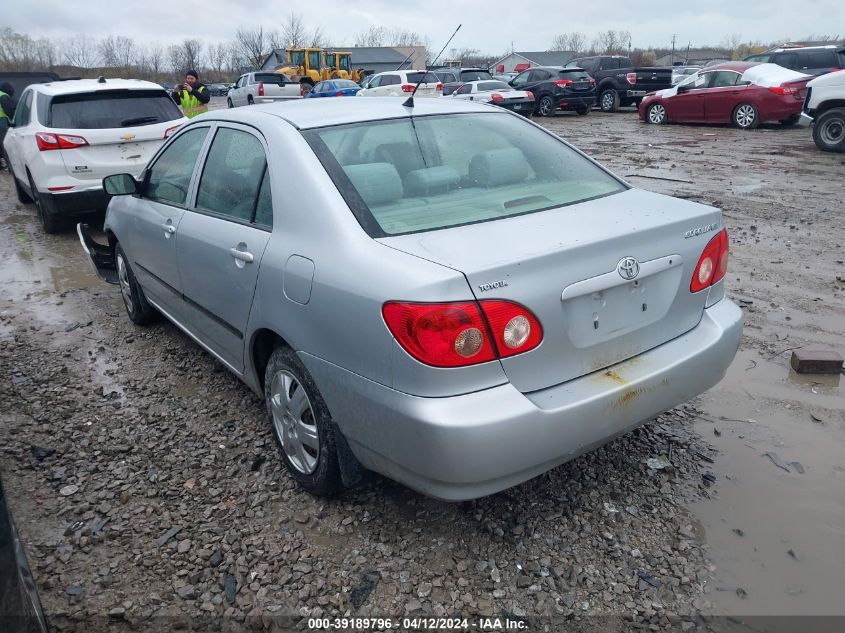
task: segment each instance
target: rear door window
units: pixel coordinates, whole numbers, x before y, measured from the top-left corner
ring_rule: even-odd
[[[224,127],[218,129],[208,153],[197,193],[196,207],[245,222],[252,222],[260,186],[266,164],[265,152],[260,141],[252,134],[239,130]]]
[[[790,69],[796,69],[797,65],[797,55],[794,53],[779,53],[774,55],[773,56],[771,62]]]
[[[164,90],[107,90],[96,92],[54,96],[50,104],[47,127],[67,129],[106,129],[143,126],[175,120],[182,117],[182,113]]]
[[[797,52],[797,65],[799,70],[808,69],[833,68],[837,67],[837,59],[836,54],[832,51],[807,51],[807,52]]]
[[[28,90],[23,96],[16,109],[14,119],[13,119],[15,127],[25,127],[30,123],[31,117],[31,109],[34,91]]]
[[[181,206],[185,204],[190,183],[196,163],[197,157],[208,133],[208,127],[205,126],[189,130],[179,136],[166,148],[149,169],[147,173],[146,190],[145,194],[147,198],[159,202]]]

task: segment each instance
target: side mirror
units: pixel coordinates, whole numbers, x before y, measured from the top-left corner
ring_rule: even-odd
[[[689,84],[686,84],[682,85],[678,85],[677,88],[677,93],[681,93],[685,92],[689,90]]]
[[[138,185],[135,179],[130,174],[122,173],[108,176],[103,179],[103,190],[109,195],[129,195],[138,193]]]

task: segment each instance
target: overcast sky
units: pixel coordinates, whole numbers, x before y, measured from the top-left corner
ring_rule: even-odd
[[[812,34],[838,34],[831,29],[845,28],[845,7],[841,0],[745,0],[711,0],[689,3],[661,0],[644,3],[619,0],[590,0],[586,2],[564,2],[560,0],[508,1],[429,0],[425,2],[402,0],[312,0],[295,4],[270,0],[145,0],[139,3],[114,0],[1,0],[0,25],[36,37],[62,38],[82,33],[97,38],[109,35],[122,35],[134,38],[139,43],[158,41],[164,44],[194,36],[209,44],[233,38],[236,27],[264,25],[268,29],[279,29],[290,10],[302,15],[308,28],[321,25],[331,45],[351,45],[356,34],[374,25],[416,31],[430,38],[430,47],[438,52],[458,23],[464,24],[450,47],[479,49],[483,53],[500,54],[513,47],[517,50],[546,50],[559,32],[582,31],[591,39],[597,32],[610,29],[631,31],[634,47],[670,47],[672,35],[677,34],[677,48],[719,43],[726,35],[738,34],[745,40],[774,41],[796,39]]]

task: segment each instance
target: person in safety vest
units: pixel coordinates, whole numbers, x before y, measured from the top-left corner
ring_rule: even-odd
[[[14,87],[10,84],[6,82],[0,84],[0,169],[8,169],[8,163],[5,152],[3,148],[3,143],[6,133],[15,114],[16,104],[13,98],[14,94]]]
[[[208,111],[208,104],[210,100],[210,93],[205,85],[199,82],[198,73],[194,70],[187,70],[184,84],[177,85],[171,94],[171,96],[175,103],[180,106],[185,116],[191,118]]]

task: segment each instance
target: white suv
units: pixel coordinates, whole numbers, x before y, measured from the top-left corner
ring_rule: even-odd
[[[167,92],[159,85],[143,80],[101,79],[95,80],[73,80],[31,85],[21,94],[13,122],[5,137],[4,146],[15,182],[18,198],[22,203],[35,202],[39,218],[45,231],[51,234],[60,230],[75,216],[104,211],[110,198],[102,190],[102,179],[108,175],[125,172],[139,177],[149,160],[166,138],[187,121]]]
[[[417,70],[401,70],[380,73],[372,76],[367,86],[358,92],[356,96],[410,96],[419,81],[422,80],[416,93],[416,97],[438,97],[443,95],[443,85],[438,77],[434,73]]]

